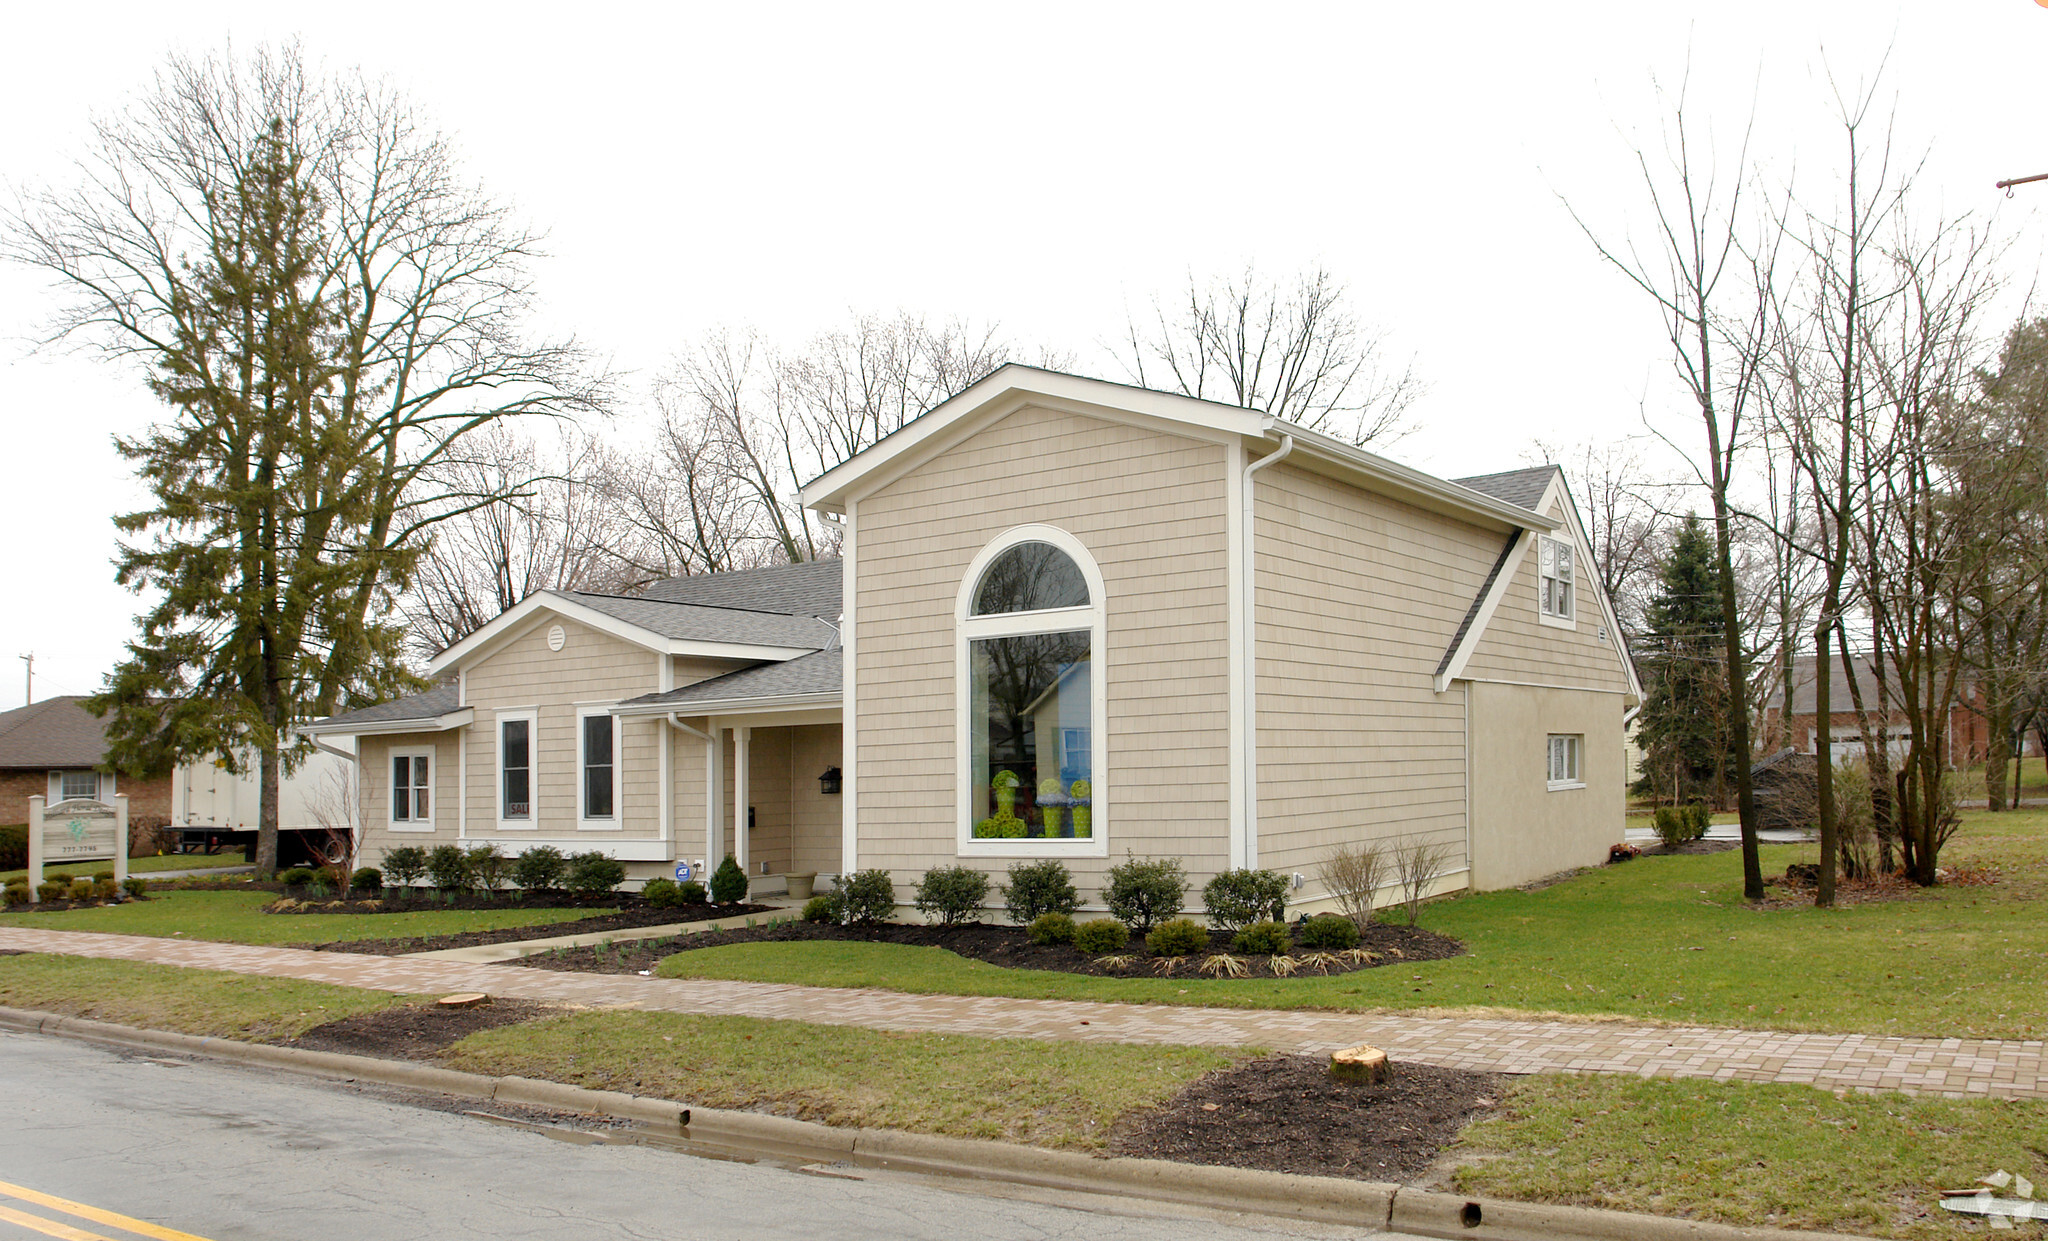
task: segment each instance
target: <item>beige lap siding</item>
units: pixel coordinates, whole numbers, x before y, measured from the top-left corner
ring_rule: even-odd
[[[361,802],[363,833],[361,852],[364,865],[381,866],[381,858],[388,849],[411,845],[429,848],[457,841],[459,783],[456,772],[457,732],[449,731],[436,733],[366,736],[359,739],[363,784]],[[394,750],[430,752],[431,831],[393,831],[390,816],[392,771],[390,758]]]
[[[1435,667],[1506,538],[1284,464],[1256,474],[1259,866],[1307,878],[1291,902],[1313,903],[1324,891],[1316,867],[1334,845],[1406,837],[1448,846],[1456,868],[1465,866],[1464,692],[1433,693]]]
[[[1570,628],[1544,623],[1540,618],[1537,536],[1530,534],[1514,576],[1463,673],[1474,680],[1514,681],[1624,692],[1629,686],[1617,651],[1618,635],[1599,636],[1607,623],[1596,598],[1592,565],[1576,564],[1574,596],[1575,616]],[[1562,516],[1556,505],[1545,515]]]
[[[778,870],[836,873],[842,866],[843,794],[822,794],[819,777],[829,768],[843,767],[842,727],[838,724],[799,726],[785,730],[789,735],[789,762],[786,770],[789,792],[789,852],[786,860],[776,866]]]
[[[1106,836],[1111,859],[1069,859],[1085,902],[1095,900],[1103,868],[1126,854],[1182,856],[1193,874],[1205,877],[1228,863],[1227,519],[1225,450],[1218,445],[1061,411],[1029,407],[1010,414],[858,502],[856,608],[859,866],[891,868],[902,899],[925,869],[956,862],[955,602],[970,561],[992,539],[1018,524],[1043,523],[1065,529],[1085,545],[1101,567],[1107,590],[1106,650],[1095,653],[1106,679],[1108,812],[1095,829]],[[970,863],[1000,877],[1010,860],[980,857]]]
[[[1473,850],[1475,887],[1512,887],[1562,870],[1601,863],[1609,846],[1624,839],[1625,785],[1621,696],[1606,693],[1481,683],[1471,685],[1474,707]],[[1548,735],[1582,734],[1581,788],[1552,790],[1548,787]]]

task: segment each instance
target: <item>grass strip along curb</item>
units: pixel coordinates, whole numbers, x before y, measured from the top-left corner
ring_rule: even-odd
[[[763,1114],[686,1106],[680,1103],[515,1076],[490,1077],[420,1064],[141,1029],[86,1019],[0,1006],[0,1029],[68,1038],[126,1049],[179,1054],[336,1080],[360,1081],[457,1097],[612,1117],[633,1122],[658,1136],[679,1140],[685,1153],[803,1163],[830,1162],[893,1171],[968,1178],[1406,1232],[1424,1236],[1502,1241],[1824,1241],[1835,1234],[1745,1228],[1589,1209],[1470,1198],[1404,1188],[1398,1185],[1055,1151],[1012,1144],[883,1130],[841,1128]]]

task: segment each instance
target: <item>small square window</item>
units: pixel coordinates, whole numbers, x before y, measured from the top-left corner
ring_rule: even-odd
[[[1582,786],[1581,765],[1582,735],[1553,735],[1548,736],[1547,783],[1553,789]]]

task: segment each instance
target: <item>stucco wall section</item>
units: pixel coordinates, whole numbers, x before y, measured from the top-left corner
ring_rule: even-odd
[[[1473,886],[1495,888],[1517,885],[1570,868],[1600,863],[1610,845],[1623,839],[1625,823],[1623,699],[1615,694],[1480,683],[1470,685],[1473,705]],[[1547,782],[1547,739],[1550,734],[1582,734],[1582,788],[1550,791]]]
[[[1568,629],[1541,621],[1536,535],[1530,534],[1509,585],[1463,672],[1472,679],[1529,682],[1567,687],[1627,691],[1629,682],[1619,656],[1619,635],[1598,636],[1607,625],[1597,603],[1597,577],[1581,553],[1575,568],[1575,618]],[[1562,516],[1555,504],[1546,515]]]
[[[1289,899],[1310,902],[1323,893],[1316,866],[1335,844],[1412,837],[1450,846],[1462,871],[1465,845],[1464,691],[1435,694],[1432,678],[1446,646],[1495,560],[1503,537],[1282,463],[1255,475],[1259,798],[1258,866],[1306,875],[1306,885]]]
[[[1106,582],[1106,650],[1096,656],[1106,678],[1107,716],[1098,769],[1108,774],[1109,817],[1097,824],[1115,862],[1126,854],[1184,856],[1196,883],[1228,863],[1228,739],[1226,454],[1221,445],[1034,405],[1009,414],[859,501],[856,597],[858,865],[895,870],[900,892],[931,866],[954,863],[956,851],[955,601],[970,561],[991,539],[1020,524],[1045,523],[1069,531],[1095,556]],[[1085,901],[1094,898],[1105,860],[1070,859]],[[973,863],[998,876],[1009,862],[985,857]]]

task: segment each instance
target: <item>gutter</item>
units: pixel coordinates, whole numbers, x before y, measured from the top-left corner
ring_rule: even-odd
[[[1246,669],[1242,707],[1244,857],[1232,860],[1235,867],[1256,868],[1258,859],[1258,783],[1256,593],[1255,492],[1253,478],[1256,473],[1287,458],[1295,447],[1294,435],[1283,433],[1278,450],[1245,465],[1241,489],[1243,613],[1237,620],[1244,635]]]

